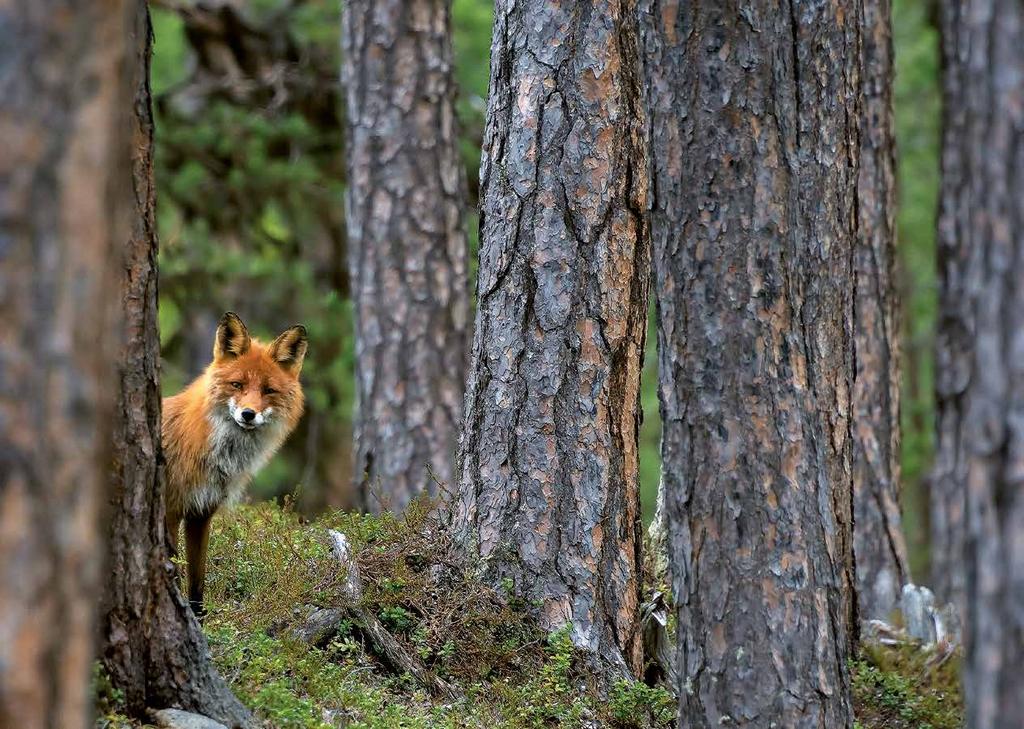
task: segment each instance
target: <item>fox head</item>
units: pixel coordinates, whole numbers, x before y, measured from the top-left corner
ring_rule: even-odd
[[[284,331],[271,344],[265,344],[250,336],[244,324],[236,314],[228,312],[221,318],[216,332],[213,352],[214,360],[208,371],[210,391],[214,407],[244,430],[256,430],[270,425],[281,424],[294,425],[302,411],[303,397],[299,376],[307,349],[307,334],[304,325],[295,325]]]

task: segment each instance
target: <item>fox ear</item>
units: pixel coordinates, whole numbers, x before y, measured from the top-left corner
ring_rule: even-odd
[[[272,358],[284,369],[295,376],[299,375],[307,349],[308,344],[306,328],[300,324],[291,327],[277,337],[271,345],[269,351]]]
[[[251,342],[248,331],[238,315],[232,312],[227,312],[221,318],[216,333],[213,353],[215,360],[238,357],[244,354],[249,350]]]

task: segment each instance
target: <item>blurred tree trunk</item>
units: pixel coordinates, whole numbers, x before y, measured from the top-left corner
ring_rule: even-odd
[[[638,487],[639,390],[647,315],[649,260],[646,220],[648,161],[633,2],[559,4],[544,0],[515,3],[498,2],[492,43],[489,103],[481,171],[482,223],[477,317],[460,462],[460,498],[454,519],[461,539],[479,551],[491,580],[538,604],[543,627],[551,630],[570,624],[573,643],[638,675],[642,657],[639,624],[641,530]]]
[[[123,689],[128,710],[141,716],[146,707],[177,707],[206,715],[233,726],[249,725],[249,716],[215,671],[199,626],[178,590],[166,547],[160,442],[159,340],[157,316],[157,242],[153,169],[153,125],[149,79],[152,37],[146,0],[133,0],[131,85],[133,114],[130,146],[132,157],[132,203],[125,208],[134,212],[128,244],[119,244],[123,252],[119,300],[124,303],[119,369],[119,397],[113,437],[113,468],[110,497],[108,567],[101,622],[102,660],[116,688]]]
[[[861,165],[857,191],[859,234],[854,251],[855,286],[854,319],[855,373],[853,396],[854,543],[860,619],[887,619],[898,605],[903,585],[909,580],[906,546],[901,524],[900,499],[900,389],[898,292],[895,267],[895,146],[892,95],[893,62],[890,0],[862,0],[861,84],[863,92],[860,116]]]
[[[669,549],[678,613],[680,725],[693,728],[741,725],[838,728],[852,725],[849,670],[856,606],[852,549],[853,441],[853,260],[858,238],[859,13],[801,0],[780,7],[770,2],[747,3],[739,14],[716,1],[646,0],[641,14],[645,32],[647,94],[651,102],[654,175],[652,230],[658,321],[663,466]]]
[[[401,511],[420,492],[437,493],[428,465],[442,482],[451,482],[462,412],[468,337],[469,300],[466,237],[464,228],[465,182],[457,146],[449,3],[445,0],[352,0],[343,7],[343,74],[346,91],[348,169],[347,210],[350,280],[356,320],[356,370],[358,411],[355,423],[356,458],[353,470],[365,509]]]
[[[118,184],[127,159],[121,149],[122,71],[125,48],[125,5],[118,1],[16,0],[0,7],[0,312],[4,330],[0,342],[0,727],[87,727],[92,711],[90,676],[94,650],[95,610],[103,546],[98,516],[108,472],[115,335],[111,288],[116,279],[115,253],[126,230],[124,215],[118,215]]]
[[[935,555],[956,575],[960,558],[965,555],[966,653],[965,667],[966,725],[972,729],[1014,729],[1024,726],[1024,471],[1024,284],[1024,26],[1024,4],[991,0],[944,1],[942,7],[946,109],[940,227],[941,313],[937,372],[941,374],[940,452],[946,466],[943,496],[947,501],[948,549],[963,538],[965,553]]]
[[[967,279],[973,258],[981,255],[980,249],[967,246],[966,227],[969,223],[960,189],[968,173],[966,136],[967,110],[963,107],[968,91],[962,85],[965,81],[962,60],[956,57],[959,42],[957,29],[949,25],[959,13],[943,7],[942,27],[944,64],[943,85],[942,180],[936,241],[939,273],[938,317],[935,348],[936,444],[929,494],[930,538],[930,568],[932,588],[941,602],[952,602],[963,612],[965,595],[966,463],[962,449],[965,443],[967,386],[971,377],[974,317]]]

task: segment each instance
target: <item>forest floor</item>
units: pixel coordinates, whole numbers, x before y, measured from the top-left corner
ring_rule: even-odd
[[[334,513],[309,524],[288,508],[268,503],[236,508],[215,519],[210,549],[205,630],[214,660],[240,699],[271,727],[391,729],[398,727],[474,727],[522,729],[534,727],[613,727],[619,729],[649,729],[674,726],[674,702],[666,691],[631,682],[616,683],[604,699],[586,660],[573,649],[565,633],[545,634],[528,618],[529,606],[479,583],[463,566],[445,532],[432,528],[426,505],[418,505],[403,519]],[[954,729],[962,725],[956,658],[935,666],[916,648],[874,648],[863,651],[852,667],[858,729]],[[378,654],[358,615],[373,615],[412,659],[451,689],[450,695],[426,687]],[[347,536],[362,582],[361,612],[346,612],[350,587],[329,542],[328,528]],[[117,693],[106,690],[101,676],[97,682],[97,728],[114,729],[142,726],[119,713]],[[311,612],[340,609],[327,624],[309,631]]]

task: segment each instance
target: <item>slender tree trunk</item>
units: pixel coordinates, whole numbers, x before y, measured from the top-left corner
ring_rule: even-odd
[[[950,515],[963,508],[962,535],[965,545],[966,660],[964,673],[967,710],[964,725],[973,729],[1008,729],[1024,726],[1024,469],[1024,329],[1024,91],[1024,5],[998,0],[944,1],[942,5],[946,113],[940,227],[941,310],[938,371],[944,373],[939,392],[944,396],[939,435],[944,463],[955,466],[944,473]],[[958,554],[945,563],[956,572]]]
[[[98,513],[106,483],[114,373],[114,331],[110,291],[116,275],[114,254],[124,233],[126,217],[118,214],[118,184],[127,159],[120,149],[125,6],[118,1],[18,0],[0,7],[0,311],[3,334],[0,338],[0,726],[24,729],[87,726],[91,715],[90,672],[94,648],[95,612],[103,550]]]
[[[957,57],[960,40],[952,23],[959,22],[960,13],[944,2],[942,25],[944,66],[943,83],[944,87],[942,159],[942,188],[940,192],[937,249],[939,276],[939,308],[935,350],[936,439],[935,460],[930,482],[930,570],[933,589],[941,601],[954,603],[963,612],[965,595],[966,463],[963,452],[967,424],[966,393],[972,369],[971,355],[974,333],[974,314],[968,287],[969,273],[981,251],[966,244],[968,213],[963,207],[967,200],[958,190],[969,173],[966,138],[967,110],[962,106],[967,94],[964,62]]]
[[[893,66],[890,0],[862,0],[861,84],[863,92],[860,119],[861,164],[857,190],[859,236],[854,251],[855,298],[854,313],[855,377],[853,395],[854,428],[853,457],[854,491],[854,544],[860,617],[886,619],[898,605],[903,584],[910,578],[900,510],[900,389],[898,292],[895,268],[895,220],[894,127],[892,107]]]
[[[847,662],[855,629],[852,515],[853,259],[857,241],[859,9],[794,0],[791,4],[745,3],[741,11],[716,1],[645,0],[642,16],[645,34],[647,94],[651,102],[655,197],[652,220],[663,430],[662,452],[670,554],[678,612],[680,726],[843,727],[852,723]]]
[[[460,497],[455,516],[459,536],[478,550],[491,580],[538,604],[542,624],[550,630],[570,624],[573,643],[638,674],[641,661],[639,623],[641,530],[638,493],[639,389],[647,310],[649,260],[646,221],[648,155],[644,127],[633,2],[501,1],[496,7],[491,54],[491,80],[481,173],[482,211],[478,308],[460,464]]]
[[[355,304],[357,397],[355,474],[365,508],[402,510],[417,494],[438,492],[427,466],[444,482],[451,482],[462,409],[468,338],[467,242],[464,229],[465,181],[457,146],[449,3],[445,0],[353,0],[343,5],[343,72],[347,97],[348,192],[347,210],[350,280]]]
[[[177,588],[166,545],[160,445],[159,342],[157,315],[157,242],[153,169],[153,125],[149,78],[152,37],[146,0],[132,0],[132,131],[130,145],[132,156],[132,203],[125,206],[134,213],[130,236],[117,247],[123,251],[120,288],[123,316],[119,370],[119,396],[113,439],[114,458],[108,520],[110,540],[101,625],[102,660],[115,686],[123,691],[129,711],[140,716],[147,707],[176,707],[204,714],[235,727],[250,724],[248,714],[214,670],[201,629]]]

